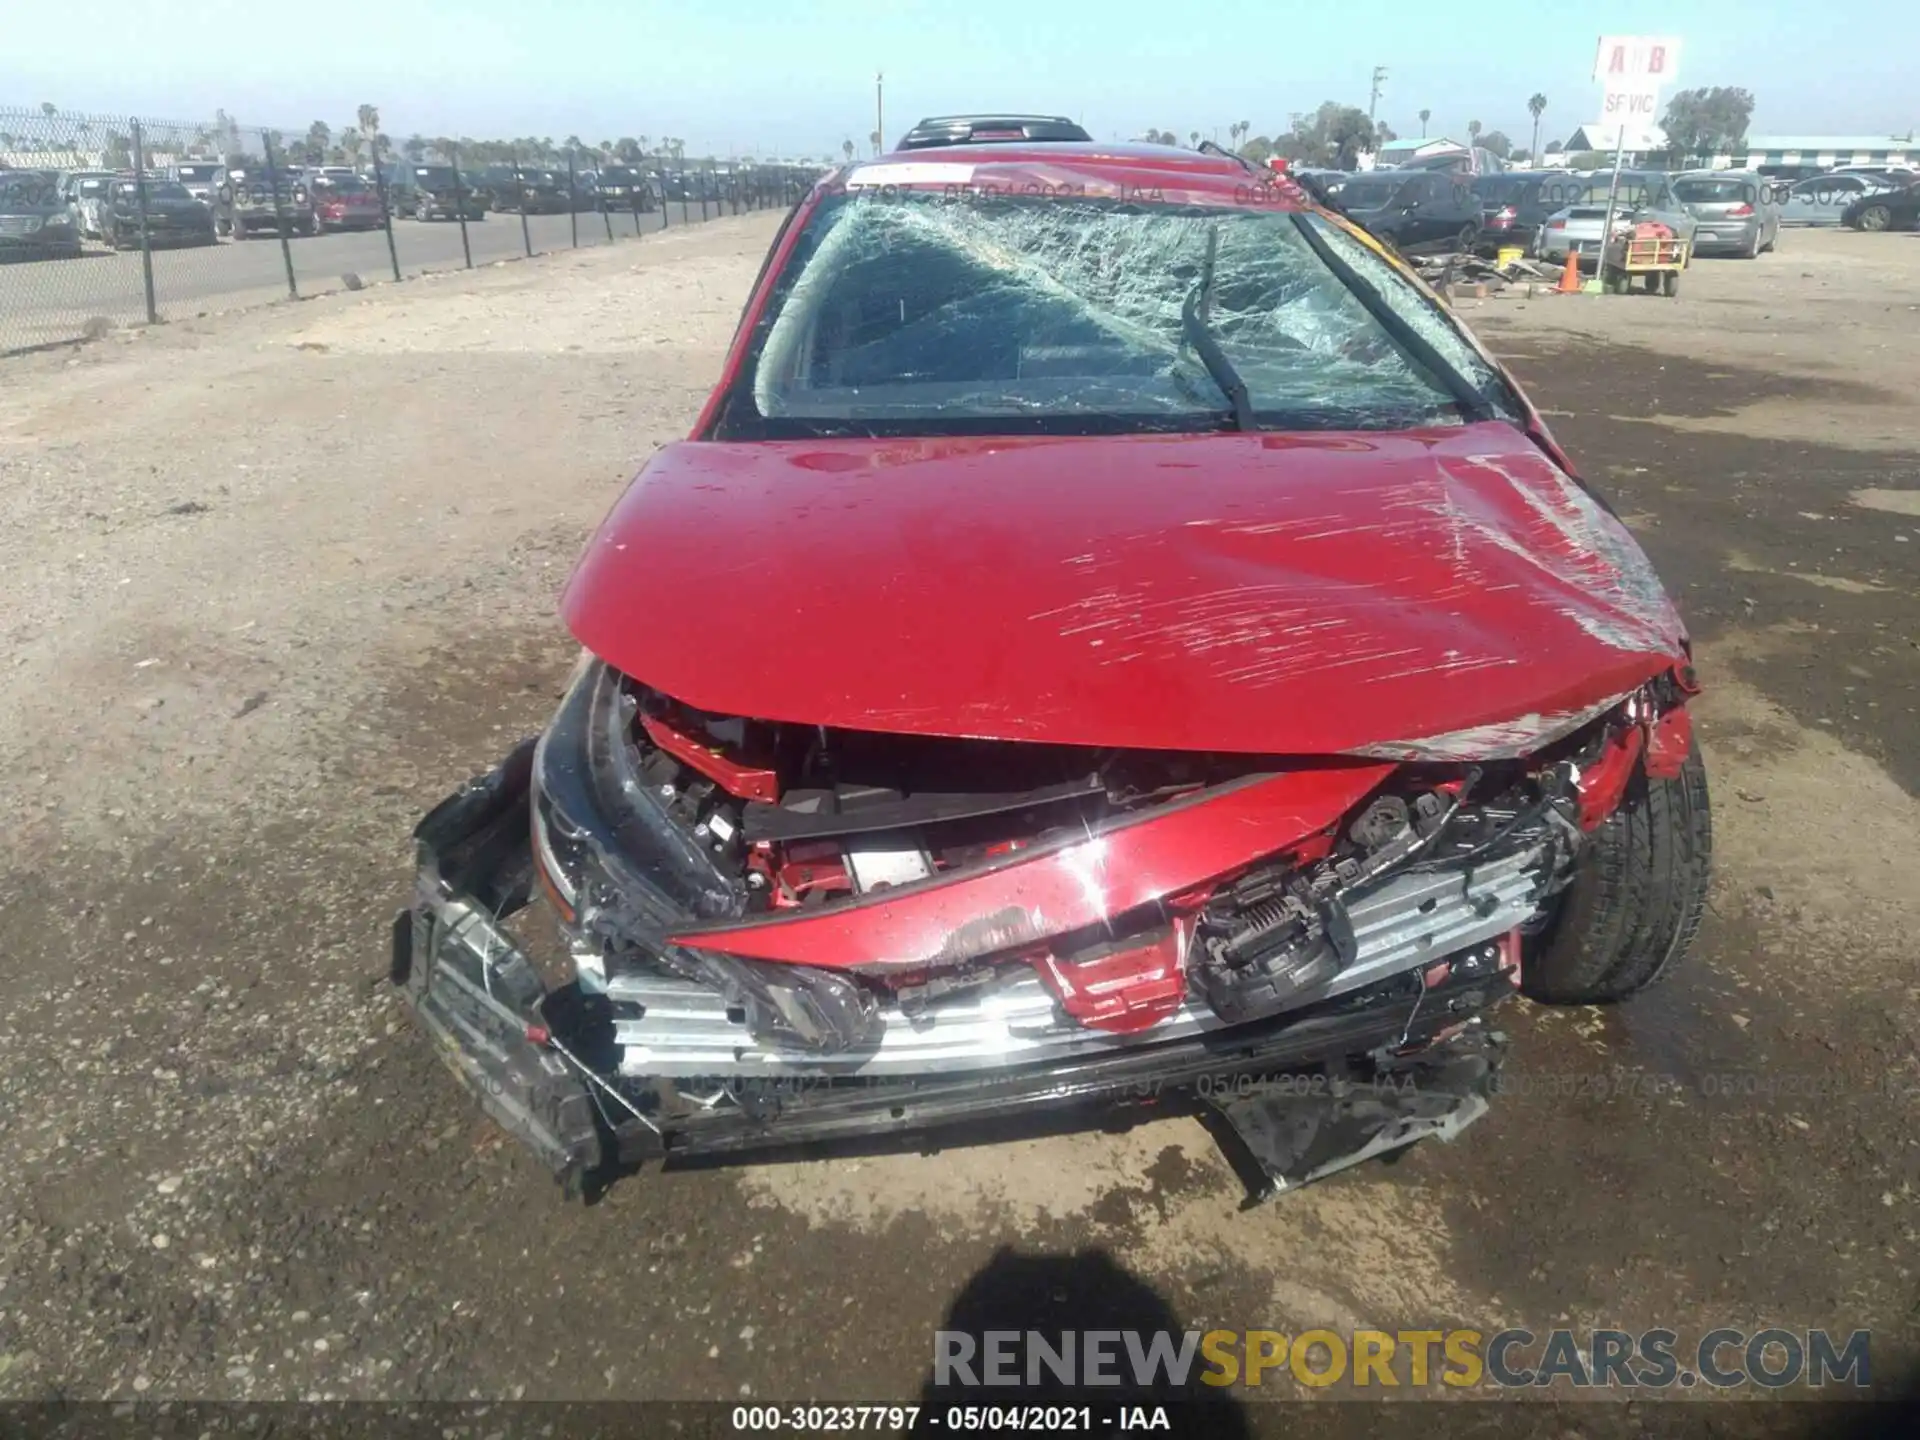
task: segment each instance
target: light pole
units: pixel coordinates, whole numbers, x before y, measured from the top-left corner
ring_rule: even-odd
[[[875,86],[876,90],[876,133],[880,137],[876,142],[876,156],[884,146],[884,137],[883,72],[876,72]]]
[[[1387,71],[1385,67],[1375,66],[1372,75],[1372,83],[1368,113],[1369,125],[1373,123],[1381,87],[1387,76]]]

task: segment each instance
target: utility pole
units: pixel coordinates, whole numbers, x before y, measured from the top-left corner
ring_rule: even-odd
[[[883,97],[883,72],[876,72],[876,132],[879,138],[876,143],[876,155],[880,154],[885,144],[884,137],[885,133]]]
[[[1368,114],[1369,124],[1373,124],[1381,87],[1388,73],[1385,67],[1376,66],[1372,73],[1372,82]]]

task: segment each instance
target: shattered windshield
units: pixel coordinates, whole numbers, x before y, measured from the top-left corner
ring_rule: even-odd
[[[964,433],[1015,420],[1058,431],[1220,428],[1235,421],[1234,380],[1245,386],[1248,416],[1263,428],[1392,428],[1459,421],[1456,398],[1444,379],[1422,367],[1316,253],[1293,213],[1072,199],[954,197],[909,191],[835,196],[814,212],[770,298],[727,423],[768,436],[882,429],[892,433]],[[1388,277],[1418,307],[1426,302],[1395,276]]]

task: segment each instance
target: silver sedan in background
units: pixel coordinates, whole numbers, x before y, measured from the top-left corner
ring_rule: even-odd
[[[1858,174],[1827,174],[1803,180],[1791,186],[1782,197],[1782,223],[1789,225],[1839,225],[1846,209],[1865,194],[1887,192],[1893,187],[1880,177]]]
[[[1782,214],[1780,189],[1755,172],[1734,170],[1698,170],[1679,173],[1670,180],[1673,195],[1697,221],[1694,248],[1695,254],[1729,254],[1750,260],[1776,247]]]
[[[1609,173],[1549,183],[1542,191],[1546,205],[1560,199],[1561,207],[1548,216],[1535,241],[1536,256],[1554,264],[1564,264],[1570,249],[1576,249],[1582,269],[1591,269],[1597,266],[1614,177]],[[1614,198],[1613,237],[1629,234],[1637,223],[1651,222],[1663,223],[1682,239],[1693,241],[1697,222],[1675,196],[1665,172],[1622,172]]]

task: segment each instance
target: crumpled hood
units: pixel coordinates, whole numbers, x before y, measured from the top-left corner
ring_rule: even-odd
[[[1417,432],[741,443],[683,442],[659,451],[591,540],[564,594],[563,615],[579,642],[639,681],[707,711],[837,727],[1114,747],[1308,754],[1363,752],[1394,758],[1472,758],[1525,753],[1684,658],[1682,625],[1632,537],[1512,426],[1490,423]]]

